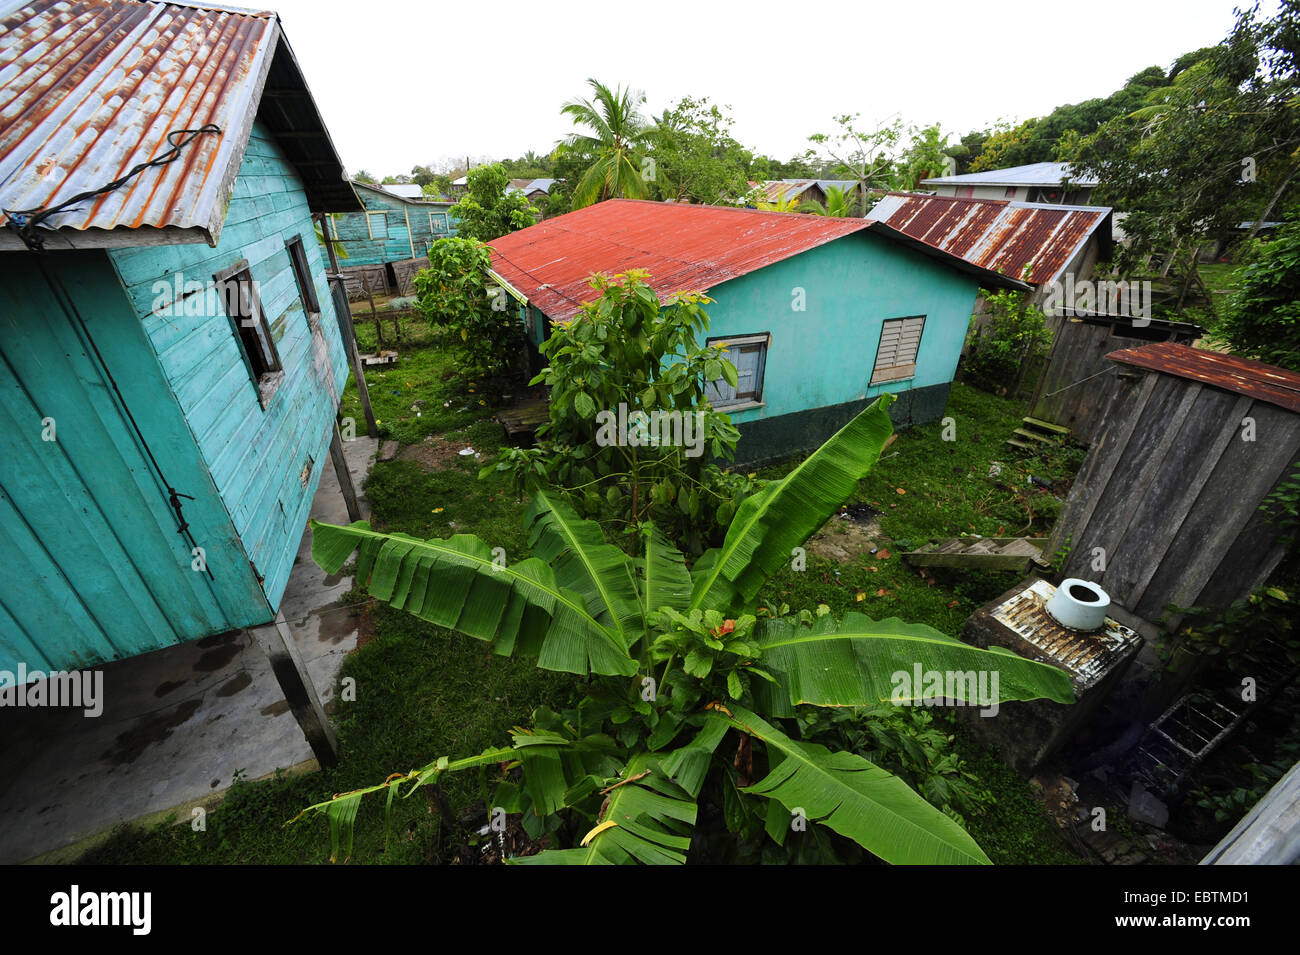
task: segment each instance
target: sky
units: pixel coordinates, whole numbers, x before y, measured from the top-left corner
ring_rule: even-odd
[[[642,90],[647,115],[657,115],[687,94],[731,107],[735,138],[749,148],[785,160],[806,150],[810,133],[833,131],[835,115],[858,112],[868,124],[898,115],[909,125],[939,124],[953,138],[1001,119],[1018,120],[1043,115],[1060,105],[1108,95],[1147,65],[1169,66],[1179,54],[1221,41],[1234,22],[1233,7],[1249,0],[1071,0],[976,0],[846,4],[846,13],[807,12],[797,3],[662,0],[607,3],[496,0],[483,6],[410,0],[271,0],[347,169],[380,175],[410,173],[412,166],[457,156],[506,158],[548,151],[575,127],[559,110],[566,101],[588,95],[587,78]]]

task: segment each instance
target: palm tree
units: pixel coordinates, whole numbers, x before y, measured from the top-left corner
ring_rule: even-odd
[[[580,179],[573,192],[573,207],[578,208],[610,198],[643,198],[648,194],[647,179],[642,170],[641,153],[650,127],[638,106],[646,100],[642,93],[620,86],[612,90],[594,79],[588,79],[594,93],[593,100],[576,100],[565,104],[561,112],[571,117],[575,125],[587,127],[593,135],[572,134],[559,146],[560,150],[589,155],[594,160]]]

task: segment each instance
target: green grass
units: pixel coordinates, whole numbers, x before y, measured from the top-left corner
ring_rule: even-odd
[[[401,357],[397,365],[368,367],[366,378],[380,437],[397,439],[404,444],[416,443],[433,434],[452,434],[490,417],[504,401],[502,396],[482,382],[459,377],[451,353],[439,347],[441,330],[430,328],[422,318],[416,317],[402,321],[403,341],[395,347]],[[350,381],[342,399],[340,416],[354,419],[357,436],[366,435],[368,430],[354,381]],[[357,316],[358,347],[363,353],[377,350],[374,326]],[[479,429],[495,436],[499,440],[501,430],[499,425]],[[385,336],[391,335],[391,323],[385,323]]]
[[[1197,270],[1202,279],[1211,291],[1227,291],[1234,290],[1239,287],[1241,280],[1241,266],[1236,263],[1212,263],[1198,265]]]
[[[559,708],[581,691],[577,677],[538,670],[531,661],[495,658],[479,643],[353,595],[357,608],[367,607],[374,638],[348,657],[341,675],[356,679],[357,701],[339,704],[334,718],[343,753],[338,768],[314,774],[235,784],[198,834],[184,823],[143,830],[125,827],[81,860],[90,863],[323,863],[329,859],[328,828],[323,816],[283,825],[306,806],[426,764],[441,755],[466,756],[509,741],[508,732],[541,704]],[[956,635],[969,612],[1015,582],[1018,575],[939,574],[926,579],[900,560],[904,548],[965,531],[990,536],[1042,535],[1059,505],[1024,480],[1029,472],[1052,482],[1066,480],[1082,456],[1078,449],[1060,448],[1028,459],[1002,443],[1024,414],[1021,405],[956,385],[949,404],[958,439],[943,442],[939,423],[902,432],[856,496],[881,510],[882,546],[892,553],[840,566],[810,555],[806,573],[782,572],[765,589],[764,600],[811,608],[824,601],[838,613],[854,608],[876,617],[899,616]],[[408,445],[437,433],[453,444],[473,445],[482,458],[451,456],[432,473],[409,459],[377,463],[365,484],[377,528],[426,537],[472,532],[516,561],[527,554],[522,504],[496,476],[480,482],[476,472],[502,446],[501,426],[490,420],[491,402],[459,378],[426,329],[411,321],[399,366],[370,370],[371,395],[384,430]],[[453,819],[445,820],[435,810],[431,789],[396,801],[386,844],[380,798],[362,801],[353,856],[358,862],[419,863],[448,861],[466,833],[456,820],[485,798],[491,771],[446,777],[443,788]],[[997,806],[971,824],[972,833],[996,862],[1061,861],[1047,819],[1031,799],[1026,781],[971,742],[962,751],[997,798]],[[353,386],[349,386],[342,411],[365,429]],[[794,467],[792,462],[761,475],[774,478]],[[1001,476],[989,478],[990,461],[1001,462]]]
[[[1003,444],[1021,422],[1023,405],[954,383],[947,411],[956,427],[955,441],[944,441],[942,422],[915,427],[900,433],[873,470],[860,484],[856,499],[879,510],[882,536],[877,540],[881,552],[841,564],[809,554],[805,572],[788,568],[772,578],[760,595],[762,601],[797,609],[825,603],[837,614],[854,609],[877,619],[894,616],[956,635],[967,617],[979,606],[1016,584],[1022,574],[937,570],[924,576],[902,560],[902,553],[938,539],[977,534],[987,537],[1046,536],[1062,506],[1059,497],[1029,482],[1029,476],[1040,478],[1062,493],[1085,454],[1074,445],[1056,445],[1032,455]],[[761,471],[759,477],[778,477],[793,469],[797,461]],[[1001,473],[989,476],[994,463]]]
[[[1082,865],[1088,862],[1072,851],[1064,834],[1049,816],[1026,779],[1000,761],[996,754],[975,740],[958,725],[955,729],[956,751],[966,763],[965,769],[993,794],[992,804],[981,814],[967,814],[966,819],[968,831],[995,865]]]

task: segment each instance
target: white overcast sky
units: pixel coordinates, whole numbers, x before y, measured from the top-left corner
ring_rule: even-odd
[[[502,0],[451,4],[414,0],[272,0],[346,167],[379,175],[409,173],[412,165],[465,154],[503,158],[548,150],[575,127],[558,112],[564,101],[587,94],[586,78],[643,89],[648,114],[656,114],[687,94],[731,106],[738,141],[782,160],[805,150],[809,133],[830,129],[835,114],[857,112],[872,120],[898,114],[909,124],[940,123],[953,137],[1003,118],[1018,120],[1048,113],[1054,106],[1107,95],[1149,64],[1167,67],[1179,54],[1221,41],[1234,21],[1233,8],[1250,0],[984,0],[830,4],[663,0],[592,3]]]

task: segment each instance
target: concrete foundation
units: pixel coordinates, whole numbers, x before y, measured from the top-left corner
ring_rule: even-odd
[[[1062,627],[1046,613],[1045,605],[1055,591],[1054,585],[1033,577],[976,611],[964,624],[961,639],[980,648],[1001,647],[1026,658],[1058,666],[1068,673],[1077,699],[1073,705],[1046,700],[1003,702],[996,716],[980,717],[976,709],[957,709],[958,716],[967,720],[977,736],[998,750],[1009,764],[1027,774],[1067,743],[1096,712],[1142,647],[1143,639],[1136,630],[1108,616],[1101,630],[1085,633]]]

